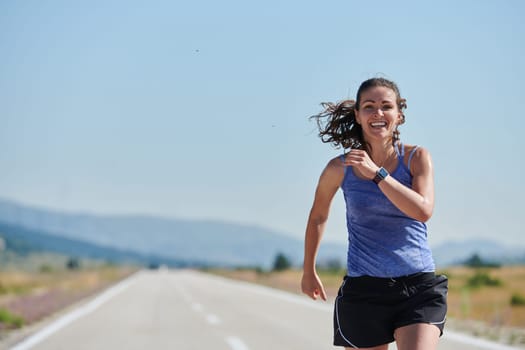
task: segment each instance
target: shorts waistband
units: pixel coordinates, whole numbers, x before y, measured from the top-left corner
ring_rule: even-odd
[[[398,285],[413,285],[433,280],[435,277],[435,272],[420,272],[418,273],[410,274],[410,275],[387,278],[383,277],[364,276],[360,276],[356,277],[345,276],[345,280],[346,280],[351,284],[355,286],[364,286],[377,288],[386,287],[392,287]]]

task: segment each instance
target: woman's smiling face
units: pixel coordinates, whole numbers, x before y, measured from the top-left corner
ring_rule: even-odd
[[[359,105],[359,109],[355,111],[357,123],[361,125],[364,138],[369,140],[377,138],[391,138],[397,125],[401,123],[401,112],[398,106],[396,93],[390,88],[382,86],[375,86],[363,91],[360,97]]]

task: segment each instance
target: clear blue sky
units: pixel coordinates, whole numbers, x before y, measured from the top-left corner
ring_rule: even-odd
[[[262,225],[302,238],[317,179],[326,162],[340,152],[318,140],[315,125],[307,117],[320,111],[319,103],[353,97],[362,80],[379,75],[396,81],[408,102],[407,123],[400,128],[402,141],[427,147],[434,158],[437,195],[435,213],[429,224],[431,245],[452,239],[489,238],[524,247],[524,150],[523,125],[525,106],[525,2],[521,1],[263,1],[20,1],[0,1],[0,197],[61,210],[102,214],[140,213],[179,218],[209,218]],[[346,240],[343,198],[336,196],[325,239],[342,242]]]

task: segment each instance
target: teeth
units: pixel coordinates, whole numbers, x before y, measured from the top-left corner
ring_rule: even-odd
[[[374,122],[370,124],[372,125],[371,126],[375,127],[378,126],[386,126],[386,123],[384,122]]]

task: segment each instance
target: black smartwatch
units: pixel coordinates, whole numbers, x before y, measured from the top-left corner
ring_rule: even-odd
[[[389,174],[387,170],[382,167],[380,167],[376,173],[375,177],[373,178],[373,182],[377,184],[386,178]]]

